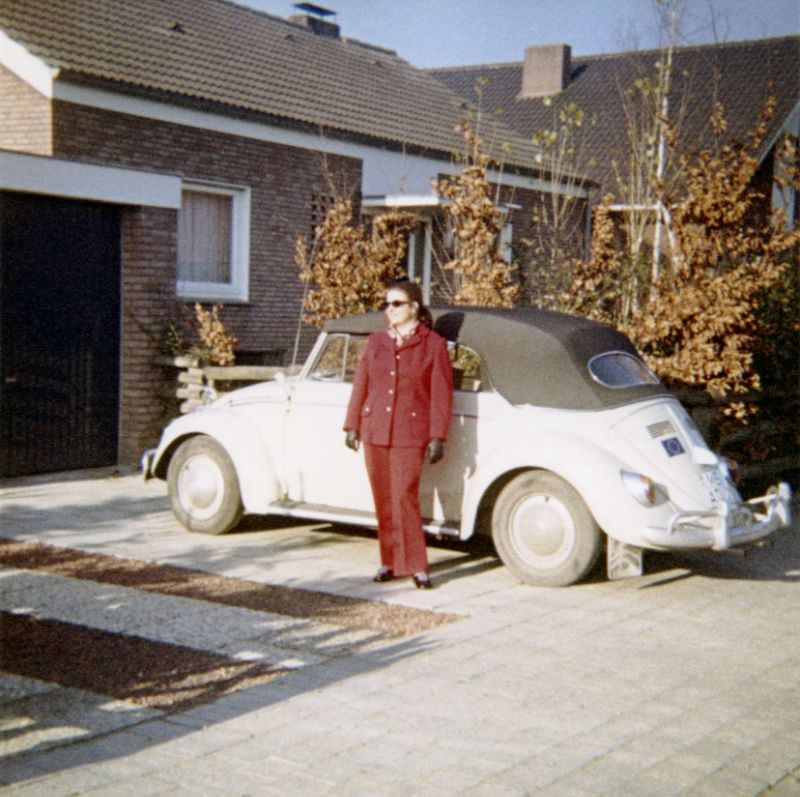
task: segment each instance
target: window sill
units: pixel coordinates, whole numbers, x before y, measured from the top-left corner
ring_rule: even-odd
[[[224,285],[217,285],[205,283],[191,283],[179,281],[176,286],[176,294],[178,299],[184,301],[195,301],[203,303],[212,302],[230,304],[246,304],[250,302],[247,287]]]

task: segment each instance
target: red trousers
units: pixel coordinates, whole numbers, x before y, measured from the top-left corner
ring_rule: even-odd
[[[389,447],[364,444],[365,459],[379,525],[378,533],[380,549],[381,564],[391,569],[395,576],[407,576],[427,571],[428,565],[424,530],[422,530],[419,501],[419,484],[425,452],[425,448],[407,447]]]

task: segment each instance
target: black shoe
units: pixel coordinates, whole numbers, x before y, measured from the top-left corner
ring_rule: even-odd
[[[433,584],[428,575],[423,573],[424,574],[415,574],[413,577],[414,584],[417,589],[433,589]]]
[[[377,572],[373,578],[373,581],[379,583],[387,582],[394,579],[394,572],[390,569],[380,568]]]

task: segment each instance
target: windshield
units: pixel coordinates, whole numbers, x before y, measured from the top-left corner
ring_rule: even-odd
[[[596,356],[591,359],[588,366],[592,378],[599,383],[610,388],[625,388],[640,385],[650,385],[659,384],[659,379],[642,360],[630,354],[623,352],[615,351],[601,354]]]

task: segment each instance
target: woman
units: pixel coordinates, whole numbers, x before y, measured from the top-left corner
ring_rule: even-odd
[[[431,329],[432,314],[424,305],[419,285],[408,280],[391,283],[386,292],[386,330],[371,334],[356,373],[345,421],[346,445],[355,451],[363,441],[366,465],[377,515],[381,565],[373,580],[381,582],[412,575],[416,588],[431,589],[425,540],[421,522],[419,500],[419,484],[423,462],[436,463],[442,458],[450,421],[452,404],[452,372],[445,340]]]

